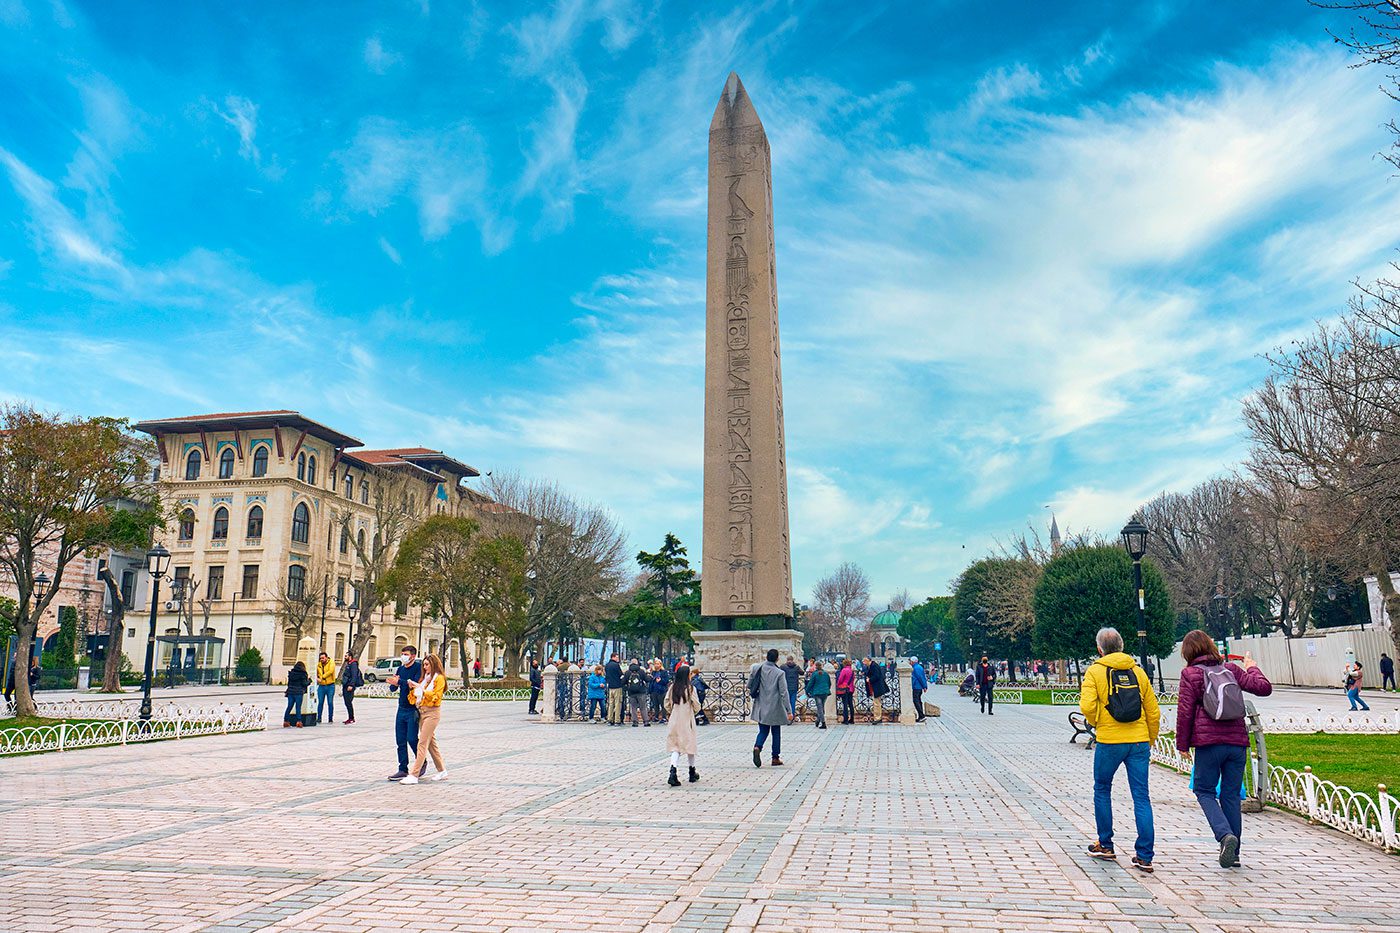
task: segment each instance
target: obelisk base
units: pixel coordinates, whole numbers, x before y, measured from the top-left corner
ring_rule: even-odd
[[[774,647],[779,651],[780,663],[790,654],[800,662],[803,657],[802,643],[803,633],[793,629],[758,629],[742,631],[693,631],[690,636],[695,645],[695,663],[703,673],[726,672],[747,673],[753,664],[765,660],[766,652]]]

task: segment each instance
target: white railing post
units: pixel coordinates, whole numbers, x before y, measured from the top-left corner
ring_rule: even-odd
[[[66,742],[66,737],[68,728],[68,724],[66,722],[60,724],[58,738],[58,750],[61,752],[65,750]]]
[[[1395,799],[1389,795],[1386,784],[1378,784],[1378,799],[1380,816],[1382,841],[1386,849],[1390,850],[1400,846],[1395,829],[1395,812],[1394,805]]]
[[[131,719],[123,718],[121,721],[121,744],[126,746]]]
[[[1304,766],[1303,773],[1304,793],[1308,819],[1312,822],[1316,822],[1318,813],[1316,778],[1310,766]]]
[[[537,706],[540,722],[552,722],[557,721],[555,706],[555,700],[557,692],[557,669],[552,664],[544,669],[542,676],[543,681],[539,701],[543,708]]]

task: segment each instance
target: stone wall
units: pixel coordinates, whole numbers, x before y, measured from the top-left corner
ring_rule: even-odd
[[[802,661],[802,632],[790,629],[721,632],[699,631],[690,633],[695,645],[695,663],[703,671],[724,671],[745,672],[755,663],[763,660],[767,649],[775,648],[780,652],[780,662],[789,654]]]

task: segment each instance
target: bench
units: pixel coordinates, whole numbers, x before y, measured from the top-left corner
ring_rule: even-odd
[[[1088,724],[1086,717],[1079,711],[1068,713],[1068,720],[1074,732],[1069,742],[1076,745],[1079,735],[1086,735],[1088,740],[1086,747],[1091,748],[1096,744],[1096,735],[1094,727]]]

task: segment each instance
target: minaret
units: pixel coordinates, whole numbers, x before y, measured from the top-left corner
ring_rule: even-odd
[[[709,133],[709,173],[702,569],[702,615],[728,631],[736,618],[763,618],[774,628],[788,628],[792,612],[792,593],[769,146],[763,126],[738,75],[731,72],[715,110]]]
[[[1054,513],[1052,511],[1052,521],[1049,533],[1052,556],[1056,554],[1060,551],[1062,543],[1061,536]]]

